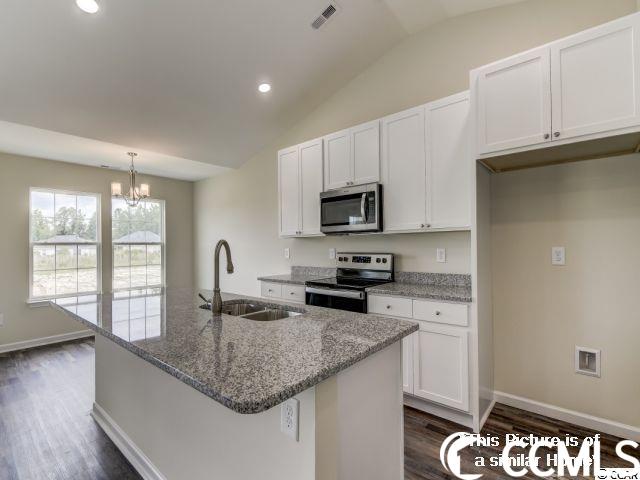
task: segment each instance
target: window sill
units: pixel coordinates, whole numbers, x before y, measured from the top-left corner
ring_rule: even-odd
[[[27,299],[26,304],[31,308],[37,308],[49,306],[51,300],[47,299],[40,299],[36,300],[32,299]]]

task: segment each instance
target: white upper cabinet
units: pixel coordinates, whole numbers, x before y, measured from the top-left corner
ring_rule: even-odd
[[[353,164],[353,184],[355,185],[379,182],[380,178],[380,123],[378,120],[366,123],[350,129],[351,147],[352,151],[351,153]]]
[[[382,175],[384,206],[384,230],[388,232],[420,229],[425,227],[426,209],[426,162],[425,139],[425,107],[421,106],[382,118]]]
[[[551,44],[551,85],[552,89],[553,133],[554,139],[562,139],[627,127],[640,124],[640,16],[634,15],[586,31]]]
[[[377,120],[328,135],[324,138],[324,185],[326,191],[347,186],[378,182],[380,175],[380,154],[379,121]]]
[[[492,64],[480,69],[472,86],[474,96],[477,100],[477,152],[481,154],[546,142],[550,140],[551,123],[550,55],[548,47],[542,47]]]
[[[308,236],[321,235],[320,228],[320,208],[319,195],[322,190],[323,158],[323,144],[322,139],[316,139],[278,152],[278,181],[279,203],[279,236]]]
[[[353,163],[351,160],[351,138],[348,129],[328,135],[324,139],[324,184],[325,190],[335,189],[347,186],[353,177]]]
[[[323,167],[323,144],[322,139],[316,139],[299,145],[300,168],[301,200],[301,211],[300,230],[302,235],[320,235],[320,195],[323,185],[322,177]]]
[[[299,167],[299,161],[298,146],[282,150],[278,152],[278,181],[279,203],[279,232],[281,236],[290,236],[298,234],[300,223],[300,190]]]
[[[471,170],[476,167],[471,154],[470,127],[469,123],[470,101],[469,91],[426,104],[426,139],[427,151],[428,206],[427,223],[433,228],[464,228],[470,226],[471,198]]]

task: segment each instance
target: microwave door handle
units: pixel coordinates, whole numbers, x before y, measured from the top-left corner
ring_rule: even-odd
[[[367,194],[363,193],[362,195],[360,208],[361,210],[361,214],[363,221],[363,223],[367,223],[366,203],[367,198]]]

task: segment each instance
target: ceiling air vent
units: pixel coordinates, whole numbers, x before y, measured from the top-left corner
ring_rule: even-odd
[[[327,22],[337,11],[337,6],[334,4],[329,4],[315,20],[311,23],[312,28],[317,30]]]

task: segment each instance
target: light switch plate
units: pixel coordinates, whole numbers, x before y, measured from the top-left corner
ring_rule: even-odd
[[[284,257],[285,259],[289,259],[290,257],[290,248],[284,248]]]
[[[436,253],[436,259],[438,263],[446,263],[446,249],[444,248],[437,248]]]
[[[552,265],[560,266],[564,266],[566,264],[565,259],[565,247],[561,246],[555,246],[557,247],[552,247],[552,251],[551,256]]]
[[[334,248],[330,248],[329,251],[329,258],[331,259],[335,259],[336,257],[336,249]]]
[[[299,401],[295,398],[291,398],[281,405],[281,432],[297,441],[299,440],[299,431],[298,427],[299,411]]]

